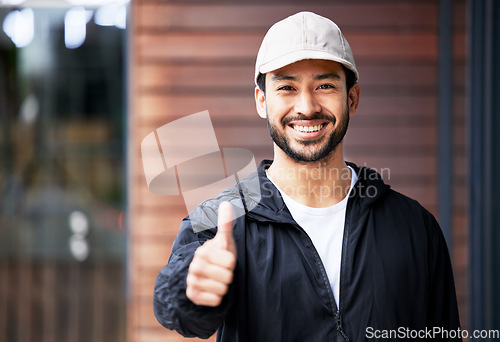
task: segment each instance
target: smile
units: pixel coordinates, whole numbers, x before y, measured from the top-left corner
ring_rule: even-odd
[[[313,126],[309,126],[293,125],[292,126],[293,129],[299,132],[309,133],[310,132],[316,132],[321,130],[326,124],[324,123],[322,124]]]

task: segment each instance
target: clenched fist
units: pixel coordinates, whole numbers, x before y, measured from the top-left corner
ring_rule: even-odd
[[[236,263],[236,248],[233,233],[233,220],[234,218],[232,206],[229,202],[223,202],[219,205],[218,214],[218,229],[214,238],[207,241],[197,249],[188,270],[186,295],[194,304],[214,307],[219,306],[233,279],[233,274]]]

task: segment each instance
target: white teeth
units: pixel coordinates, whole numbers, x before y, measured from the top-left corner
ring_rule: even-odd
[[[319,131],[323,126],[324,125],[308,126],[304,126],[294,125],[293,128],[298,131],[301,132],[312,132]]]

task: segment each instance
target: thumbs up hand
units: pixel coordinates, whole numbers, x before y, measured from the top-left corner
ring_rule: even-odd
[[[218,214],[218,228],[217,233],[214,239],[222,249],[224,249],[236,255],[236,248],[233,236],[233,225],[234,215],[232,205],[228,202],[223,202],[219,205]]]
[[[236,248],[233,233],[233,215],[232,205],[228,202],[223,202],[219,205],[218,216],[218,229],[216,235],[213,239],[207,241],[197,249],[188,270],[186,296],[196,305],[210,306],[214,307],[219,306],[233,279],[233,274],[236,263]]]

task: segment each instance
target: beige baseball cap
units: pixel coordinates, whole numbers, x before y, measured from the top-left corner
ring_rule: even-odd
[[[259,75],[276,70],[285,66],[304,59],[319,59],[335,61],[344,65],[344,66],[355,73],[356,82],[359,78],[359,75],[350,46],[337,25],[329,19],[311,12],[299,12],[276,23],[269,29],[263,40],[256,59],[255,76],[255,83],[257,86],[257,79]]]

